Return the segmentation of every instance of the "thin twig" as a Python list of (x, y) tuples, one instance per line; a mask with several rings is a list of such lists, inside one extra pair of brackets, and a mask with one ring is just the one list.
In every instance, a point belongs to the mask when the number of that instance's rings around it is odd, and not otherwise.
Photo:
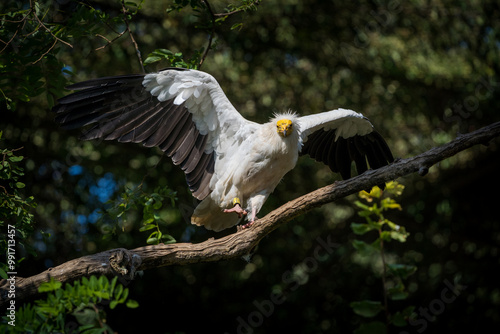
[(5, 22), (14, 23), (19, 23), (19, 24), (14, 34), (10, 40), (6, 43), (2, 41), (2, 43), (5, 43), (5, 45), (0, 52), (1, 53), (7, 48), (17, 35), (20, 29), (24, 28), (27, 19), (35, 9), (31, 8), (30, 9), (28, 12), (21, 20), (15, 21), (4, 20)]
[(40, 19), (34, 10), (33, 4), (31, 0), (30, 1), (30, 8), (32, 9), (30, 13), (31, 13), (35, 12), (33, 16), (39, 24), (37, 28), (31, 33), (33, 33), (41, 27), (47, 32), (54, 38), (54, 42), (49, 49), (40, 56), (40, 58), (33, 62), (31, 64), (35, 64), (42, 60), (46, 54), (47, 55), (57, 44), (57, 42), (60, 42), (72, 48), (74, 47), (69, 43), (59, 38), (52, 33), (52, 32)]
[[(34, 16), (39, 23), (53, 38), (62, 43), (72, 48), (74, 47), (69, 43), (61, 39), (54, 35), (50, 29), (46, 26), (44, 24), (39, 18), (36, 14)], [(30, 2), (31, 4), (31, 1)]]
[(128, 31), (131, 40), (135, 48), (136, 53), (143, 73), (145, 73), (143, 62), (141, 57), (141, 53), (136, 42), (130, 29), (128, 20), (127, 19), (127, 8), (126, 8), (124, 0), (122, 0), (121, 5), (122, 3), (122, 8), (124, 19), (124, 21), (126, 25), (126, 31)]
[(43, 59), (45, 55), (46, 55), (54, 48), (57, 43), (57, 40), (54, 40), (54, 42), (50, 48), (39, 57), (36, 61), (32, 62), (32, 66), (33, 65), (37, 63)]
[(212, 47), (213, 37), (215, 33), (216, 21), (215, 16), (209, 3), (207, 0), (204, 0), (204, 1), (211, 16), (212, 22), (212, 30), (211, 30), (209, 39), (208, 44), (204, 52), (199, 64), (199, 68), (201, 68), (207, 56), (209, 51)]
[(381, 258), (382, 262), (383, 269), (382, 278), (383, 289), (384, 299), (384, 306), (386, 321), (387, 325), (389, 325), (390, 320), (389, 316), (388, 303), (388, 299), (386, 277), (387, 270), (386, 269), (386, 265), (384, 249), (384, 242), (382, 236), (382, 229), (379, 229), (380, 249)]
[[(230, 12), (224, 13), (217, 13), (213, 15), (216, 17), (225, 17), (233, 15), (247, 10), (247, 8), (241, 8)], [(248, 5), (248, 7), (252, 6), (256, 6), (259, 5), (261, 0), (257, 0), (252, 3), (253, 4)]]
[(252, 3), (246, 7), (235, 10), (230, 12), (224, 13), (214, 13), (211, 6), (207, 0), (203, 0), (203, 1), (207, 7), (209, 13), (211, 17), (212, 22), (212, 26), (210, 34), (207, 48), (205, 49), (199, 64), (199, 69), (202, 66), (212, 46), (213, 40), (215, 33), (216, 22), (216, 18), (227, 17), (247, 10), (251, 6), (255, 6), (259, 5), (261, 0), (257, 0)]
[(118, 33), (118, 35), (116, 37), (111, 40), (110, 40), (103, 36), (99, 34), (95, 35), (98, 37), (100, 37), (106, 40), (107, 42), (108, 43), (100, 47), (95, 49), (94, 51), (97, 51), (103, 49), (109, 45), (110, 45), (114, 42), (119, 38), (123, 36), (127, 30), (122, 31), (124, 32)]

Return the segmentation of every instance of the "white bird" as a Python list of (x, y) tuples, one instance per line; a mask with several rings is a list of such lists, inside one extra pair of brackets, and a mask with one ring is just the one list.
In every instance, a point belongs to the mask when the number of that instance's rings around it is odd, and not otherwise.
[(124, 142), (142, 143), (146, 147), (157, 146), (184, 171), (189, 188), (195, 198), (201, 200), (190, 219), (192, 223), (216, 231), (235, 226), (245, 214), (248, 222), (243, 227), (249, 227), (266, 200), (286, 173), (295, 167), (299, 155), (309, 154), (313, 158), (326, 164), (335, 172), (340, 172), (343, 178), (349, 178), (351, 173), (351, 162), (355, 162), (359, 175), (368, 169), (367, 160), (371, 168), (378, 168), (394, 161), (388, 145), (364, 116), (351, 110), (341, 109), (300, 117), (292, 112), (275, 114), (268, 123), (260, 124), (247, 120), (234, 108), (215, 79), (210, 75), (201, 71), (176, 68), (168, 68), (157, 73), (106, 77), (75, 84), (66, 87), (76, 92), (60, 99), (53, 110), (57, 113), (56, 120), (68, 129), (92, 125), (82, 136), (84, 140), (99, 138)]

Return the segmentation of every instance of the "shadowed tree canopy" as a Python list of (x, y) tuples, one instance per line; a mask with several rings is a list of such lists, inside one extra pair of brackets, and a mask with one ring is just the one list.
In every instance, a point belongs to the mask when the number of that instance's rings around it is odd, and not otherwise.
[[(27, 258), (17, 266), (19, 276), (30, 277), (74, 259), (118, 248), (131, 250), (146, 246), (151, 230), (141, 231), (143, 217), (150, 214), (164, 235), (160, 242), (213, 243), (233, 238), (237, 228), (217, 233), (189, 224), (189, 218), (197, 202), (189, 192), (184, 173), (156, 148), (146, 148), (138, 144), (80, 140), (81, 131), (60, 129), (51, 110), (57, 99), (70, 93), (64, 86), (99, 77), (154, 72), (169, 66), (198, 67), (214, 76), (238, 111), (249, 120), (266, 123), (274, 112), (293, 111), (306, 115), (343, 107), (363, 113), (386, 140), (396, 158), (408, 159), (498, 121), (500, 54), (500, 6), (496, 1), (443, 3), (435, 1), (278, 1), (245, 1), (252, 6), (243, 11), (225, 1), (193, 2), (178, 10), (183, 1), (146, 1), (136, 5), (106, 1), (41, 3), (34, 1), (4, 1), (0, 6), (0, 83), (2, 148), (21, 148), (25, 196), (35, 196), (34, 232), (22, 242), (33, 249), (18, 246), (16, 256)], [(131, 297), (141, 305), (135, 309), (122, 308), (109, 312), (107, 321), (116, 332), (153, 331), (161, 319), (164, 332), (196, 333), (209, 327), (211, 332), (264, 332), (350, 333), (364, 320), (348, 306), (352, 301), (381, 298), (380, 280), (366, 272), (380, 265), (375, 260), (358, 257), (351, 243), (356, 237), (348, 225), (359, 220), (351, 195), (300, 214), (262, 238), (250, 257), (150, 268), (128, 285)], [(493, 203), (497, 197), (499, 161), (498, 139), (460, 152), (428, 169), (398, 178), (406, 188), (400, 202), (403, 209), (390, 217), (410, 233), (407, 243), (386, 245), (388, 257), (410, 263), (419, 269), (405, 283), (410, 295), (406, 301), (391, 301), (395, 308), (416, 305), (417, 319), (401, 331), (447, 332), (454, 330), (477, 332), (500, 324), (498, 276), (492, 269), (499, 265), (500, 229)], [(296, 168), (286, 175), (261, 210), (260, 218), (284, 204), (341, 179), (326, 166), (309, 158), (300, 158)], [(448, 304), (441, 300), (447, 281), (467, 287)], [(136, 203), (143, 195), (156, 204), (155, 193), (164, 200), (153, 212)], [(262, 308), (277, 293), (283, 292), (287, 301), (273, 302), (272, 312)], [(321, 261), (310, 262), (319, 246), (326, 250)], [(435, 319), (431, 321), (418, 313), (418, 308), (428, 308)], [(129, 204), (119, 219), (117, 200)]]

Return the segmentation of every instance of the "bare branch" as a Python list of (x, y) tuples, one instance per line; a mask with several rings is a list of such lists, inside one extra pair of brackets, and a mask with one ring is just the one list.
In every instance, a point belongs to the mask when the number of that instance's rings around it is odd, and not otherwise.
[(207, 0), (203, 0), (206, 5), (211, 17), (212, 21), (212, 28), (210, 33), (209, 38), (208, 44), (203, 54), (199, 64), (199, 69), (202, 66), (207, 56), (209, 51), (210, 51), (213, 40), (213, 37), (215, 33), (216, 21), (215, 16), (209, 3)]
[[(8, 47), (17, 35), (19, 31), (23, 29), (25, 25), (28, 20), (32, 20), (38, 22), (38, 25), (35, 30), (23, 36), (25, 38), (36, 32), (41, 27), (47, 32), (54, 38), (54, 42), (48, 50), (42, 54), (40, 58), (31, 64), (35, 64), (41, 60), (47, 54), (53, 49), (58, 41), (72, 48), (74, 47), (69, 43), (61, 39), (54, 35), (50, 29), (46, 26), (38, 16), (35, 9), (33, 2), (30, 0), (30, 9), (22, 19), (15, 21), (4, 20), (5, 22), (14, 23), (19, 23), (19, 24), (15, 32), (11, 38), (7, 43), (2, 40), (0, 40), (1, 43), (5, 44), (5, 45), (0, 52), (1, 53)], [(30, 19), (30, 16), (33, 16), (34, 19)]]
[(121, 5), (122, 5), (123, 19), (126, 25), (126, 31), (128, 31), (131, 40), (134, 46), (142, 71), (142, 73), (145, 73), (143, 62), (141, 57), (141, 53), (130, 29), (129, 24), (127, 17), (127, 13), (128, 11), (125, 5), (125, 4), (124, 0), (122, 0)]
[(46, 31), (54, 38), (54, 42), (50, 48), (44, 53), (42, 54), (40, 58), (32, 63), (32, 64), (36, 64), (37, 63), (56, 46), (57, 42), (60, 42), (72, 48), (74, 47), (69, 43), (61, 39), (54, 35), (50, 29), (42, 22), (36, 13), (37, 12), (34, 10), (34, 6), (31, 0), (30, 2), (31, 12), (34, 13), (34, 17), (41, 27)]
[(127, 30), (125, 30), (122, 32), (117, 34), (117, 36), (111, 40), (107, 39), (105, 36), (98, 34), (95, 35), (98, 37), (100, 37), (107, 41), (107, 44), (104, 45), (100, 47), (95, 49), (94, 51), (97, 51), (103, 49), (114, 42), (115, 41), (119, 38), (124, 35)]
[(238, 9), (230, 12), (224, 13), (219, 13), (213, 15), (216, 17), (226, 17), (245, 11), (250, 7), (257, 6), (260, 4), (261, 0), (257, 0), (246, 6), (248, 7)]
[[(41, 283), (48, 281), (51, 277), (62, 282), (69, 282), (84, 276), (97, 275), (119, 275), (122, 279), (132, 280), (136, 271), (171, 265), (184, 265), (201, 262), (208, 262), (225, 260), (242, 256), (250, 253), (259, 242), (272, 231), (296, 217), (324, 204), (332, 202), (390, 180), (417, 172), (421, 175), (425, 175), (430, 167), (439, 162), (471, 147), (478, 144), (487, 144), (493, 139), (500, 136), (500, 121), (468, 134), (460, 135), (452, 141), (442, 146), (433, 148), (412, 158), (396, 160), (393, 164), (375, 170), (371, 170), (345, 181), (339, 181), (293, 200), (276, 209), (254, 223), (251, 228), (240, 231), (218, 239), (212, 239), (196, 244), (182, 243), (163, 245), (145, 246), (131, 250), (115, 249), (75, 259), (28, 278), (16, 278), (16, 300), (22, 300), (37, 294), (37, 290)], [(8, 282), (3, 279), (0, 283), (0, 305), (7, 303)]]
[(211, 48), (213, 42), (213, 38), (215, 34), (215, 28), (217, 23), (216, 18), (222, 18), (230, 16), (241, 12), (253, 6), (256, 6), (260, 4), (260, 0), (255, 1), (245, 7), (229, 12), (225, 13), (214, 13), (210, 4), (207, 0), (203, 0), (206, 6), (211, 18), (212, 23), (211, 31), (209, 35), (209, 39), (208, 44), (202, 56), (199, 65), (199, 69), (202, 66)]

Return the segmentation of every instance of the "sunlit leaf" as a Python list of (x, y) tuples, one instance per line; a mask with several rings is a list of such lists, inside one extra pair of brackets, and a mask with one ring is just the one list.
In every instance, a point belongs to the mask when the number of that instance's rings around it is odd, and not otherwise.
[(126, 306), (129, 308), (136, 308), (140, 305), (139, 304), (137, 301), (129, 299), (126, 303)]
[(141, 232), (149, 230), (154, 229), (157, 227), (155, 224), (148, 224), (144, 226), (143, 226), (138, 230), (141, 231)]
[(367, 224), (351, 223), (351, 228), (355, 234), (362, 235), (366, 233), (375, 229), (374, 226)]

